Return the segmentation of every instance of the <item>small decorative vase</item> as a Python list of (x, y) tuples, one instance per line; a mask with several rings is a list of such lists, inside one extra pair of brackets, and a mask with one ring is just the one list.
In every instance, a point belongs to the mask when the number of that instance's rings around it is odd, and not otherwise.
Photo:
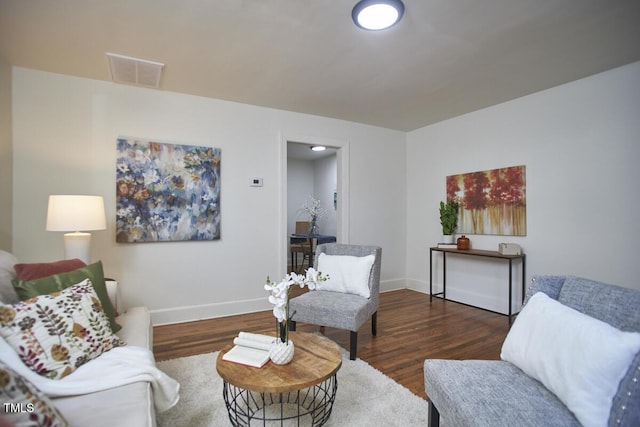
[(284, 365), (290, 363), (293, 358), (295, 348), (293, 342), (289, 339), (285, 345), (282, 341), (278, 338), (272, 342), (270, 347), (269, 354), (270, 358), (272, 362), (278, 365)]
[(454, 235), (452, 234), (450, 235), (443, 235), (443, 243), (451, 244), (454, 243)]
[(464, 235), (463, 235), (457, 239), (457, 249), (462, 250), (469, 250), (470, 248), (470, 239), (468, 238)]

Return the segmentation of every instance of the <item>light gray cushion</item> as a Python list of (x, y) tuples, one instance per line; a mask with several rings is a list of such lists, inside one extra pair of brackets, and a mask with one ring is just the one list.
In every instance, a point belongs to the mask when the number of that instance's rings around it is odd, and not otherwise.
[(640, 332), (640, 291), (573, 276), (567, 276), (559, 295), (558, 301), (583, 313), (606, 322), (623, 331)]
[(290, 311), (292, 320), (318, 325), (355, 331), (376, 311), (375, 307), (371, 307), (368, 299), (357, 295), (330, 291), (310, 291), (291, 300), (291, 304)]
[(531, 296), (537, 292), (544, 292), (550, 297), (557, 300), (565, 280), (566, 280), (566, 276), (534, 276), (531, 281), (530, 285), (527, 289), (526, 296), (523, 305), (526, 305)]
[(570, 411), (548, 390), (539, 382), (533, 379), (512, 364), (504, 361), (470, 360), (465, 361), (429, 359), (424, 362), (424, 379), (426, 393), (440, 412), (444, 423), (448, 426), (485, 427), (507, 427), (572, 426), (579, 427), (580, 424)]

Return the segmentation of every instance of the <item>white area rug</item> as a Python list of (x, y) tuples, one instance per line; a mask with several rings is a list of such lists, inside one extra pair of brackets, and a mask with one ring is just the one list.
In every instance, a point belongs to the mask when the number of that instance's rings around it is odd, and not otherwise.
[[(428, 407), (427, 402), (361, 360), (350, 361), (346, 352), (343, 352), (343, 363), (338, 373), (338, 388), (336, 398), (330, 418), (326, 425), (335, 427), (354, 426), (426, 426), (428, 422)], [(159, 362), (158, 367), (181, 384), (180, 400), (176, 406), (168, 411), (157, 415), (158, 427), (194, 427), (231, 426), (222, 395), (222, 381), (216, 372), (215, 365), (218, 352)]]

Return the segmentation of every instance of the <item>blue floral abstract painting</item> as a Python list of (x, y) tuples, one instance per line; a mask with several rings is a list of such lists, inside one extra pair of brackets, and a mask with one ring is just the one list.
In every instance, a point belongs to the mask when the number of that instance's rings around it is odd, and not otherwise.
[(221, 160), (219, 148), (172, 144), (119, 138), (117, 142), (116, 181), (116, 241), (120, 243), (201, 240), (215, 240), (220, 238), (220, 172)]

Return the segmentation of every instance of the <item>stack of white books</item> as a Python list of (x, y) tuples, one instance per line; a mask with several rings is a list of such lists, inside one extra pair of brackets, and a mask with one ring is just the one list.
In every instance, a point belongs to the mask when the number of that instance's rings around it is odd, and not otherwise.
[(234, 340), (234, 347), (229, 351), (223, 355), (222, 360), (259, 368), (265, 365), (269, 360), (269, 349), (271, 344), (276, 338), (272, 336), (244, 332), (240, 332), (238, 336)]
[(438, 243), (437, 246), (438, 248), (447, 249), (457, 249), (457, 243)]

